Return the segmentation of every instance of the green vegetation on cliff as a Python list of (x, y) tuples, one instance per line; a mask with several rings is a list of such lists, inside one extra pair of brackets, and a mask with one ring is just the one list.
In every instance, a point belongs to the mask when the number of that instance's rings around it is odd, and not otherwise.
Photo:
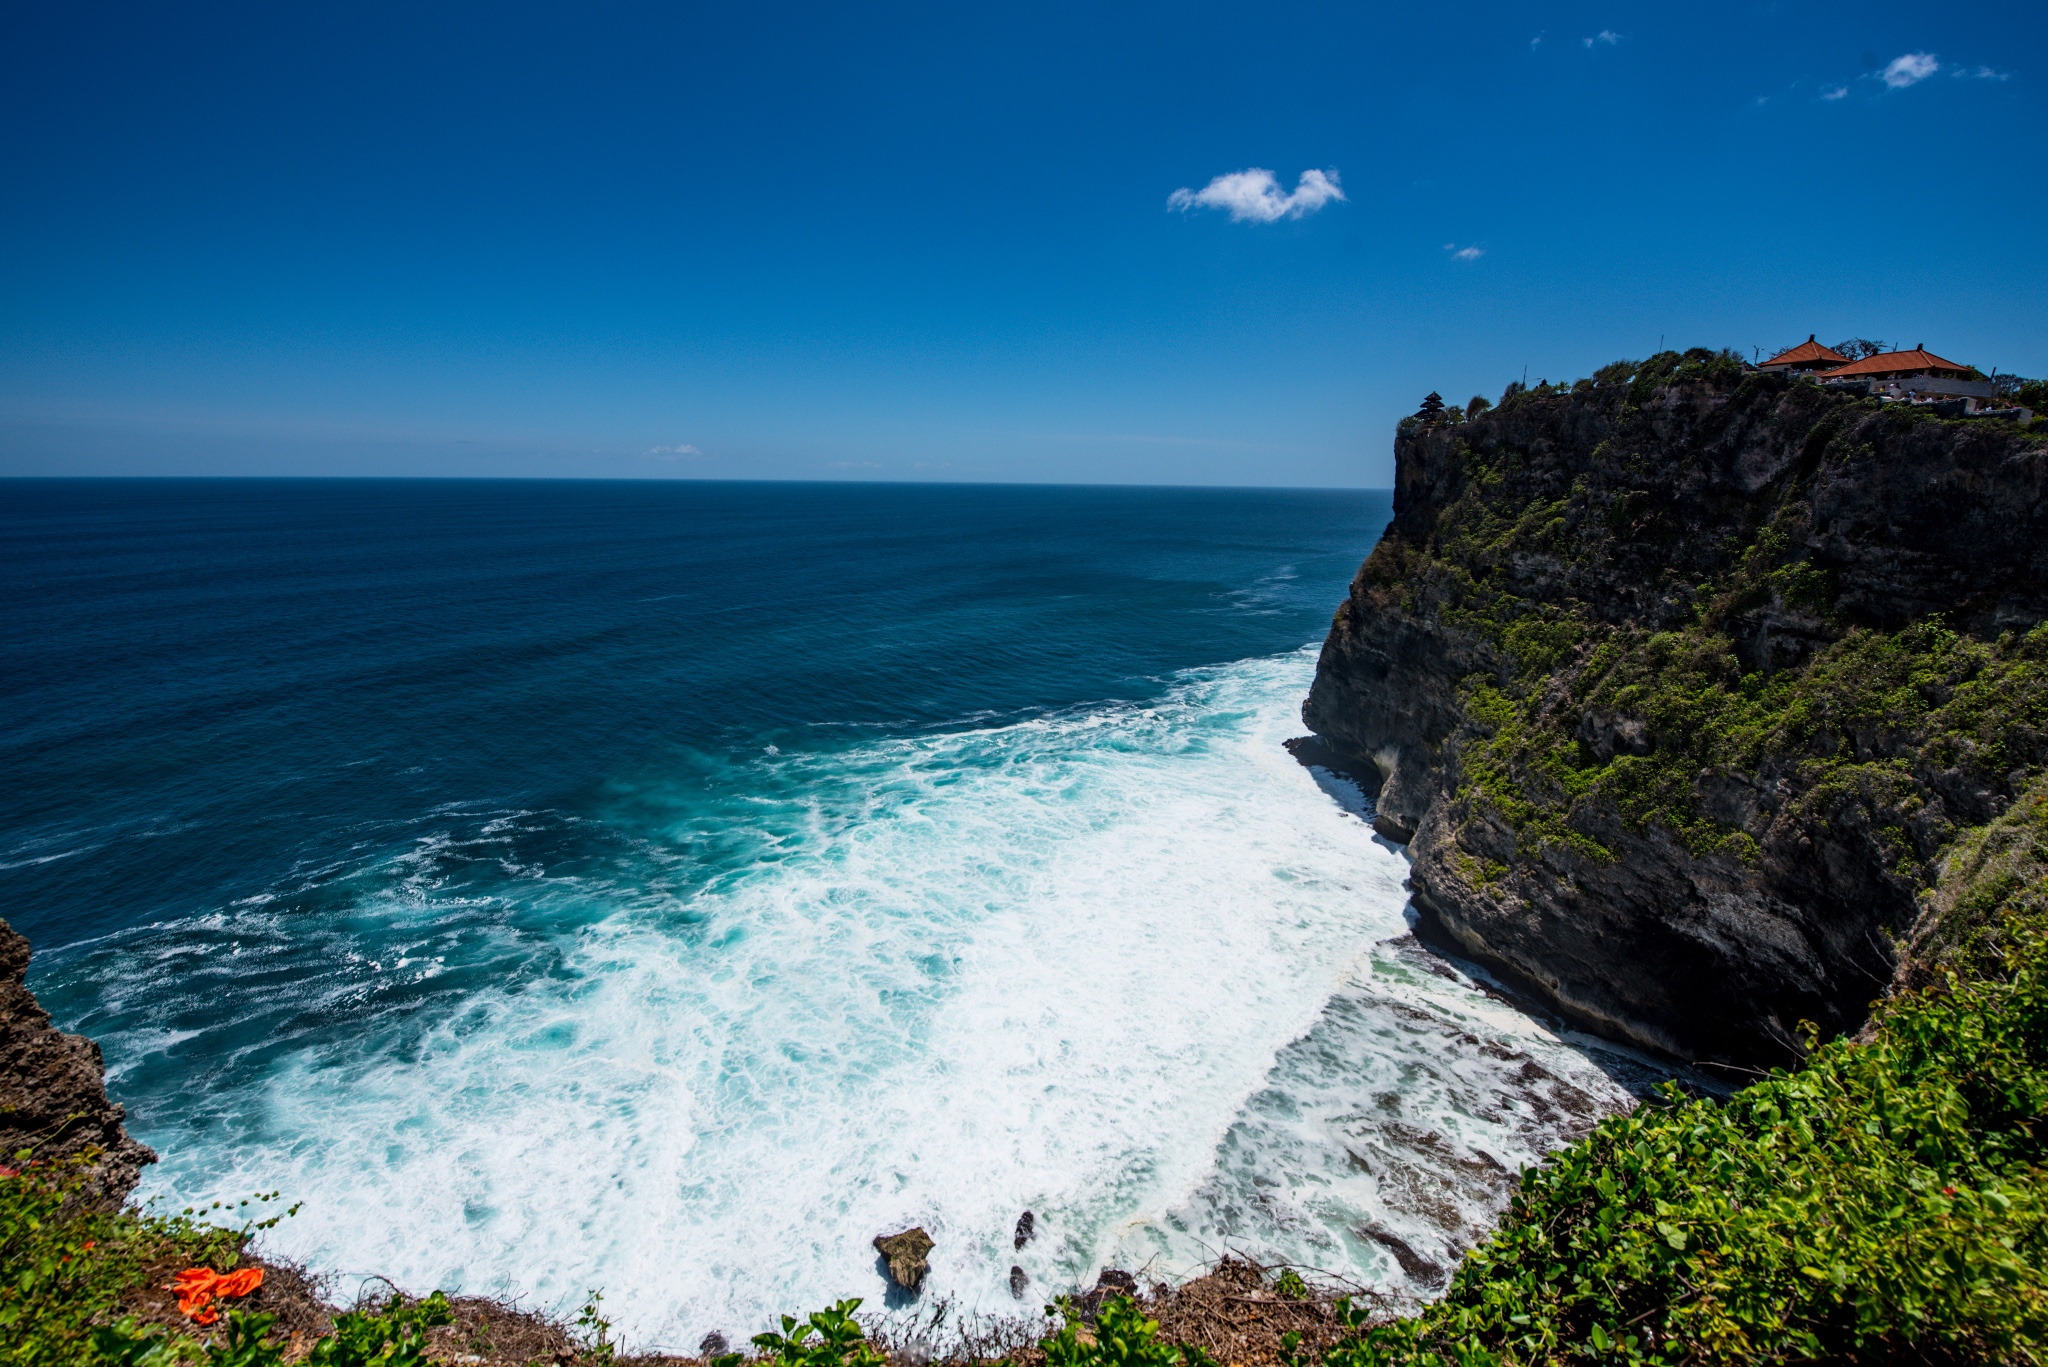
[[(1531, 595), (1496, 572), (1520, 559), (1574, 564), (1630, 543), (1656, 545), (1673, 539), (1672, 512), (1647, 490), (1615, 489), (1581, 477), (1556, 499), (1501, 497), (1523, 460), (1514, 447), (1464, 451), (1466, 487), (1438, 517), (1429, 555), (1386, 567), (1394, 575), (1438, 579), (1442, 619), (1492, 644), (1508, 669), (1466, 679), (1465, 708), (1483, 739), (1465, 750), (1463, 799), (1484, 801), (1537, 853), (1550, 842), (1602, 861), (1614, 855), (1576, 816), (1588, 805), (1609, 804), (1635, 829), (1661, 824), (1695, 854), (1757, 858), (1755, 838), (1702, 801), (1701, 774), (1791, 772), (1801, 814), (1824, 815), (1844, 794), (1870, 798), (1887, 819), (1882, 835), (1895, 874), (1925, 884), (1933, 849), (1954, 835), (1953, 825), (1915, 832), (1906, 822), (1920, 810), (1907, 753), (1922, 765), (2001, 785), (2016, 768), (2041, 764), (2048, 735), (2048, 627), (1978, 639), (1952, 630), (1937, 612), (1897, 630), (1872, 629), (1837, 609), (1834, 575), (1800, 543), (1813, 476), (1824, 463), (1851, 466), (1872, 443), (1870, 430), (1847, 419), (1862, 415), (1895, 430), (1945, 420), (1843, 397), (1815, 415), (1800, 452), (1803, 469), (1743, 512), (1700, 581), (1679, 585), (1684, 620), (1666, 626), (1600, 619), (1567, 595)], [(1608, 367), (1578, 389), (1627, 386), (1616, 422), (1621, 470), (1647, 477), (1661, 436), (1638, 410), (1664, 383), (1717, 380), (1738, 386), (1730, 405), (1748, 402), (1734, 357), (1701, 351)], [(1783, 667), (1744, 658), (1739, 639), (1761, 614), (1792, 622), (1820, 649)], [(1586, 718), (1627, 718), (1633, 743), (1615, 746), (1587, 736)]]

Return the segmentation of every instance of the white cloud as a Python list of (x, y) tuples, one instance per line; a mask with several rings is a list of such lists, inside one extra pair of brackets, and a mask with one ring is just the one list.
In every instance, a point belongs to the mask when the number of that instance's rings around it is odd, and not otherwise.
[(1450, 253), (1453, 260), (1464, 261), (1476, 260), (1485, 254), (1485, 249), (1475, 245), (1470, 245), (1460, 248), (1454, 243), (1447, 243), (1443, 245), (1445, 251)]
[(1895, 89), (1908, 87), (1932, 75), (1940, 69), (1940, 64), (1934, 55), (1929, 53), (1909, 53), (1897, 57), (1884, 68), (1879, 75), (1887, 87)]
[(653, 446), (647, 452), (647, 456), (663, 459), (673, 459), (683, 456), (693, 456), (702, 454), (694, 445), (684, 444), (677, 444), (672, 446)]
[(1821, 93), (1820, 98), (1824, 101), (1837, 101), (1846, 97), (1848, 93), (1848, 87), (1839, 85)]
[(1530, 46), (1532, 50), (1540, 46), (1544, 39), (1545, 33), (1539, 32), (1539, 34), (1533, 37), (1530, 41)]
[(1335, 171), (1309, 170), (1303, 172), (1295, 191), (1283, 194), (1273, 173), (1260, 167), (1217, 176), (1199, 192), (1182, 187), (1169, 196), (1168, 207), (1184, 212), (1195, 207), (1226, 209), (1232, 221), (1271, 223), (1283, 218), (1300, 218), (1334, 201), (1346, 201)]
[(2010, 79), (2010, 74), (1981, 65), (1973, 70), (1958, 68), (1951, 74), (1958, 78), (1963, 78), (2005, 81)]
[(1621, 40), (1622, 36), (1610, 30), (1604, 29), (1594, 36), (1582, 39), (1583, 45), (1590, 50), (1598, 43), (1604, 43), (1610, 45), (1617, 45)]

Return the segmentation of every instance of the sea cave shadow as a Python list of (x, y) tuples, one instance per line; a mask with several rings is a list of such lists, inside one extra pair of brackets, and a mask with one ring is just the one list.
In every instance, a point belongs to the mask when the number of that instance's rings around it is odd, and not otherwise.
[[(1372, 827), (1376, 819), (1376, 800), (1382, 785), (1381, 775), (1371, 761), (1361, 761), (1346, 755), (1319, 737), (1311, 735), (1284, 741), (1284, 748), (1306, 769), (1317, 784), (1341, 809)], [(1391, 850), (1405, 854), (1405, 847), (1376, 834), (1375, 841)]]
[[(1723, 1098), (1742, 1086), (1741, 1080), (1715, 1076), (1680, 1060), (1656, 1055), (1578, 1028), (1525, 988), (1461, 953), (1457, 945), (1411, 897), (1402, 908), (1409, 933), (1385, 944), (1388, 949), (1424, 971), (1463, 984), (1538, 1023), (1636, 1099), (1645, 1102), (1660, 1099), (1659, 1087), (1673, 1081), (1690, 1094)], [(1374, 764), (1347, 755), (1313, 734), (1284, 742), (1285, 747), (1340, 808), (1373, 827), (1376, 820), (1376, 799), (1383, 781)], [(1373, 842), (1413, 863), (1407, 846), (1374, 831)]]
[(874, 1266), (884, 1285), (883, 1301), (884, 1307), (893, 1311), (914, 1305), (919, 1297), (919, 1291), (907, 1290), (899, 1285), (891, 1275), (887, 1257), (878, 1252)]

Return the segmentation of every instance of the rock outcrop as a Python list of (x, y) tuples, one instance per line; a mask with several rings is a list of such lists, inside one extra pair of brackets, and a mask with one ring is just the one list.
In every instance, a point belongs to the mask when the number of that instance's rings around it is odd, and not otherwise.
[(920, 1226), (897, 1234), (877, 1237), (872, 1244), (886, 1262), (890, 1278), (901, 1290), (913, 1292), (919, 1289), (929, 1269), (927, 1257), (935, 1242)]
[(1855, 1028), (1896, 970), (1894, 938), (1910, 930), (1954, 832), (1995, 819), (2048, 756), (2048, 700), (2041, 683), (2048, 611), (2048, 443), (2005, 422), (1946, 421), (1776, 377), (1743, 373), (1731, 358), (1696, 352), (1610, 369), (1570, 390), (1522, 392), (1470, 423), (1404, 423), (1396, 439), (1395, 518), (1338, 609), (1303, 716), (1320, 738), (1383, 780), (1376, 802), (1381, 833), (1409, 843), (1424, 926), (1593, 1031), (1684, 1059), (1753, 1066), (1791, 1061), (1806, 1020), (1828, 1035)]
[(126, 1134), (123, 1108), (107, 1098), (102, 1051), (92, 1040), (57, 1030), (24, 982), (31, 952), (28, 941), (0, 920), (0, 1153), (10, 1163), (19, 1150), (30, 1149), (36, 1162), (85, 1158), (87, 1200), (117, 1207), (135, 1187), (144, 1166), (157, 1160), (155, 1153)]

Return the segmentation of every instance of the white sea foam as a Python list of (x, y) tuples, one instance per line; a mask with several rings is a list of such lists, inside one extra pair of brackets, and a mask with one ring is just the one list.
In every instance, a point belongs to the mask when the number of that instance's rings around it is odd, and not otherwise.
[[(928, 1293), (1007, 1311), (1013, 1260), (1047, 1293), (1114, 1259), (1151, 1258), (1162, 1272), (1185, 1268), (1228, 1242), (1426, 1290), (1431, 1272), (1394, 1262), (1396, 1244), (1432, 1263), (1499, 1203), (1498, 1171), (1530, 1159), (1622, 1093), (1585, 1055), (1402, 948), (1405, 861), (1284, 749), (1315, 662), (1310, 651), (1188, 674), (1152, 706), (1107, 706), (984, 729), (758, 755), (739, 779), (691, 773), (618, 785), (621, 820), (655, 828), (616, 879), (552, 874), (495, 844), (546, 814), (493, 814), (467, 843), (572, 924), (555, 969), (477, 988), (452, 1010), (408, 1016), (272, 1059), (243, 1111), (167, 1154), (150, 1187), (181, 1201), (281, 1187), (306, 1205), (274, 1243), (318, 1266), (467, 1291), (519, 1291), (556, 1308), (599, 1286), (636, 1344), (689, 1347), (710, 1328), (742, 1338), (782, 1311), (883, 1291), (870, 1238), (918, 1222), (937, 1238)], [(377, 901), (351, 914), (419, 925), (478, 900), (437, 886), (452, 835), (434, 834), (396, 862)], [(422, 942), (358, 971), (414, 984), (443, 971), (440, 949)], [(1030, 1207), (1042, 1236), (1013, 1254), (1010, 1229)]]

